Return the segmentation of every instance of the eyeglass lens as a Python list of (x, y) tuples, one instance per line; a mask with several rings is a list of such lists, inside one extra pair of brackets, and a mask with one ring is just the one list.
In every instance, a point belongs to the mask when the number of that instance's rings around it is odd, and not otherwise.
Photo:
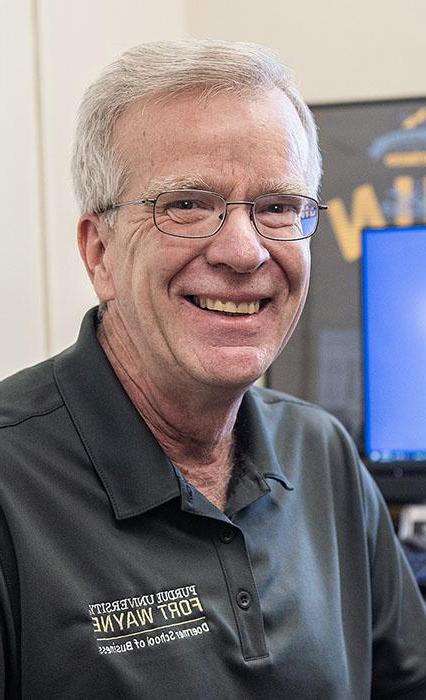
[[(218, 194), (200, 190), (184, 190), (162, 193), (157, 198), (154, 209), (154, 219), (159, 231), (179, 237), (206, 237), (214, 234), (221, 226), (226, 213), (226, 201)], [(254, 201), (253, 214), (254, 224), (260, 234), (271, 239), (290, 240), (308, 237), (315, 232), (318, 219), (318, 206), (316, 201), (304, 196), (276, 194), (258, 196)]]

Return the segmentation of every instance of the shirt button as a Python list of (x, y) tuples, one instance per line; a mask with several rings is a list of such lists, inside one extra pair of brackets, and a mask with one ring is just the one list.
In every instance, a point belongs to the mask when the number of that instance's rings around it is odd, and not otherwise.
[(236, 532), (230, 529), (224, 529), (220, 535), (220, 537), (221, 541), (226, 544), (230, 543), (234, 538)]
[(190, 485), (188, 483), (186, 486), (186, 492), (188, 501), (191, 502), (193, 501), (193, 491)]
[(243, 590), (238, 593), (236, 597), (237, 603), (240, 608), (244, 610), (246, 610), (250, 607), (252, 600), (251, 594), (248, 592)]

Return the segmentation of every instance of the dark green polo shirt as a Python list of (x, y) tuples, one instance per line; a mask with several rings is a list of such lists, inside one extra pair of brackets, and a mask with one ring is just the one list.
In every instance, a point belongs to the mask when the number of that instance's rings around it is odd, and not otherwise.
[(1, 683), (4, 696), (30, 699), (203, 698), (286, 698), (298, 700), (363, 700), (371, 697), (426, 698), (426, 626), (423, 606), (414, 582), (398, 546), (384, 504), (359, 460), (352, 442), (340, 424), (321, 409), (275, 392), (255, 388), (246, 393), (237, 421), (238, 459), (225, 513), (220, 512), (183, 478), (168, 460), (124, 392), (97, 341), (94, 310), (85, 317), (77, 344), (55, 358), (2, 382), (0, 390), (0, 517)]

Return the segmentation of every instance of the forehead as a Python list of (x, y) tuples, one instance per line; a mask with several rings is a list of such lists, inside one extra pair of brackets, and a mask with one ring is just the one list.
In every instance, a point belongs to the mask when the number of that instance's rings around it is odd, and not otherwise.
[(308, 154), (307, 136), (293, 105), (280, 89), (276, 88), (252, 97), (242, 98), (234, 94), (224, 93), (203, 99), (193, 94), (185, 94), (166, 101), (147, 103), (137, 102), (129, 106), (117, 122), (115, 133), (115, 146), (126, 162), (130, 182), (141, 191), (151, 183), (175, 176), (183, 181), (185, 177), (202, 179), (209, 187), (217, 183), (222, 189), (227, 178), (231, 188), (235, 179), (255, 182), (262, 178), (266, 181), (285, 179), (303, 180)]

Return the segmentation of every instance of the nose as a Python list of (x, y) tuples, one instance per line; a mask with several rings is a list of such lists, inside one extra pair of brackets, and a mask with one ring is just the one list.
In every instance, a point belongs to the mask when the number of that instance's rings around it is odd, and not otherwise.
[(239, 205), (228, 207), (225, 221), (219, 232), (210, 239), (205, 253), (208, 263), (215, 266), (224, 265), (239, 273), (246, 273), (255, 271), (270, 258), (269, 252), (263, 244), (250, 219), (251, 210), (248, 205)]

